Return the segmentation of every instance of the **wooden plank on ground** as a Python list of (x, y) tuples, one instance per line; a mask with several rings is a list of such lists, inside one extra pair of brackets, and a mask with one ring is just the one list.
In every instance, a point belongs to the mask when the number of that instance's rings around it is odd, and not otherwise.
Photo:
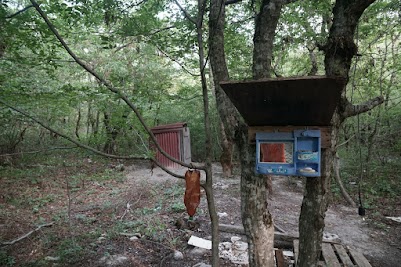
[(294, 261), (296, 267), (297, 265), (297, 261), (299, 253), (299, 240), (295, 239), (293, 242), (294, 252)]
[(360, 253), (354, 250), (352, 250), (350, 249), (349, 251), (354, 260), (358, 267), (371, 267), (371, 266), (367, 259)]
[(341, 267), (341, 266), (333, 249), (331, 244), (325, 243), (323, 243), (322, 246), (322, 250), (323, 256), (325, 260), (327, 266), (334, 267)]
[[(299, 237), (295, 235), (291, 235), (284, 233), (276, 232), (275, 230), (274, 239), (274, 247), (279, 248), (291, 248), (293, 245), (293, 240)], [(226, 232), (238, 234), (245, 235), (244, 228), (241, 226), (223, 224), (219, 224), (219, 230), (223, 232)], [(275, 228), (277, 228), (276, 225)]]
[(344, 267), (353, 267), (354, 265), (350, 258), (349, 257), (346, 251), (342, 245), (334, 244), (334, 248), (336, 249), (338, 256), (339, 256)]
[(276, 249), (278, 250), (275, 250), (276, 263), (277, 267), (285, 267), (285, 264), (283, 252), (281, 249)]

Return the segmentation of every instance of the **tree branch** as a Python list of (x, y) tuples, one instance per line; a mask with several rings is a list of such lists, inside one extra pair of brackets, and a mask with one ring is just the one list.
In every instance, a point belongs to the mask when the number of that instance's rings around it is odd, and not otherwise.
[(71, 147), (56, 147), (47, 149), (32, 151), (22, 152), (12, 153), (4, 154), (0, 154), (0, 157), (12, 156), (16, 155), (27, 154), (34, 154), (48, 151), (55, 150), (73, 149), (78, 148), (78, 146), (75, 146)]
[[(185, 167), (192, 168), (201, 169), (201, 170), (205, 169), (205, 166), (201, 165), (196, 166), (192, 163), (188, 164), (176, 159), (164, 151), (157, 142), (156, 138), (145, 122), (139, 111), (135, 105), (130, 101), (126, 95), (116, 88), (108, 81), (102, 77), (78, 57), (70, 48), (58, 32), (57, 30), (37, 3), (35, 0), (29, 0), (44, 20), (48, 27), (58, 40), (67, 52), (75, 61), (79, 65), (92, 75), (98, 80), (100, 84), (104, 85), (107, 89), (116, 94), (133, 110), (141, 124), (145, 130), (149, 135), (151, 140), (155, 145), (158, 150), (167, 158), (172, 161)], [(87, 146), (92, 152), (94, 149)], [(107, 154), (102, 152), (100, 153)]]
[(340, 172), (340, 162), (339, 164), (340, 158), (337, 152), (336, 155), (334, 159), (333, 164), (335, 175), (335, 179), (339, 186), (341, 193), (346, 201), (353, 207), (354, 207), (355, 209), (356, 205), (354, 201), (350, 196), (346, 190), (342, 182)]
[(316, 75), (316, 74), (318, 70), (318, 66), (317, 62), (316, 55), (314, 52), (315, 48), (316, 48), (315, 46), (311, 47), (306, 46), (309, 52), (309, 57), (311, 61), (312, 66), (308, 74), (308, 76), (312, 76)]
[(184, 14), (185, 17), (191, 22), (195, 25), (197, 25), (197, 21), (193, 18), (190, 15), (179, 3), (178, 0), (174, 0), (174, 1), (176, 4)]
[(283, 0), (282, 3), (284, 5), (285, 5), (296, 2), (297, 1), (299, 0)]
[(24, 12), (33, 7), (35, 6), (32, 5), (30, 5), (26, 7), (21, 10), (20, 10), (13, 14), (5, 17), (7, 18), (5, 19), (10, 19)]
[(196, 77), (201, 75), (199, 74), (197, 74), (193, 73), (189, 70), (181, 63), (179, 61), (168, 54), (158, 46), (156, 45), (155, 45), (156, 47), (159, 51), (160, 52), (166, 57), (172, 61), (176, 63), (186, 72), (190, 75)]
[(4, 242), (0, 244), (2, 246), (12, 245), (26, 238), (35, 232), (39, 231), (41, 228), (46, 227), (52, 226), (55, 223), (53, 222), (49, 223), (40, 225), (35, 229), (19, 237), (18, 238), (8, 242)]
[(137, 2), (139, 3), (134, 3), (128, 6), (128, 8), (131, 8), (136, 7), (140, 5), (145, 3), (147, 0), (143, 0), (141, 1)]
[(225, 7), (226, 6), (240, 2), (242, 2), (242, 0), (226, 0), (224, 3)]
[(157, 161), (155, 159), (151, 158), (151, 161), (154, 163), (163, 170), (170, 175), (177, 178), (181, 179), (185, 179), (185, 176), (184, 175), (180, 175), (173, 172), (168, 169), (161, 164)]
[(147, 36), (151, 36), (166, 30), (172, 29), (177, 27), (173, 25), (172, 26), (168, 26), (160, 29), (155, 30), (155, 31), (148, 34)]
[(342, 146), (345, 145), (351, 141), (352, 139), (356, 137), (356, 134), (354, 134), (346, 140), (340, 144), (337, 145), (336, 148), (337, 149)]
[[(88, 150), (96, 154), (106, 157), (116, 159), (122, 159), (126, 160), (137, 159), (143, 159), (150, 160), (167, 173), (177, 178), (184, 179), (184, 176), (175, 173), (169, 170), (158, 162), (157, 160), (151, 157), (128, 156), (123, 156), (108, 154), (93, 148), (82, 143), (58, 131), (54, 129), (25, 112), (8, 104), (1, 99), (0, 98), (0, 103), (17, 112), (27, 117), (40, 125), (46, 129), (77, 145), (77, 146)], [(36, 152), (30, 152), (35, 154)], [(70, 147), (73, 148), (75, 147)]]
[(89, 146), (82, 143), (56, 130), (37, 119), (26, 112), (15, 107), (10, 105), (1, 99), (0, 98), (0, 103), (6, 106), (10, 109), (15, 111), (27, 117), (33, 121), (40, 125), (44, 128), (71, 142), (82, 148), (86, 149), (97, 154), (110, 158), (117, 159), (150, 159), (145, 157), (127, 156), (122, 156), (114, 155), (102, 152)]
[(371, 110), (377, 106), (381, 105), (384, 101), (384, 100), (383, 96), (379, 96), (365, 102), (365, 103), (357, 105), (354, 105), (346, 99), (345, 98), (344, 108), (342, 114), (341, 114), (344, 119), (350, 117), (355, 116), (357, 115), (368, 111)]

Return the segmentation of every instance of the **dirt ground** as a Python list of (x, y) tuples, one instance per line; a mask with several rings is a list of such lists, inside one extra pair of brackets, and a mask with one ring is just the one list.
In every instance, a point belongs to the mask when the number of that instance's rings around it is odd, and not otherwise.
[[(210, 225), (204, 193), (195, 218), (196, 225), (191, 230), (178, 223), (187, 218), (183, 203), (184, 181), (173, 177), (158, 169), (150, 170), (148, 162), (125, 163), (125, 170), (121, 171), (107, 165), (101, 166), (89, 161), (71, 171), (56, 168), (33, 183), (31, 179), (12, 180), (6, 176), (0, 178), (0, 244), (0, 266), (169, 266), (192, 267), (210, 263), (211, 251), (195, 248), (186, 244), (191, 235), (210, 239)], [(325, 235), (330, 236), (337, 235), (342, 243), (363, 253), (374, 267), (397, 267), (401, 258), (401, 224), (385, 219), (383, 215), (374, 214), (368, 209), (366, 218), (359, 217), (356, 210), (340, 204), (332, 204), (327, 213)], [(269, 203), (276, 225), (289, 234), (297, 235), (298, 231), (298, 220), (302, 198), (303, 185), (300, 179), (276, 176), (273, 180), (273, 195)], [(240, 208), (240, 180), (238, 174), (229, 179), (222, 178), (221, 169), (218, 164), (213, 164), (215, 197), (218, 211), (221, 215), (220, 223), (241, 226)], [(53, 226), (45, 226), (22, 240), (10, 245), (3, 244), (21, 236), (41, 225), (52, 222)], [(241, 266), (221, 258), (221, 267)], [(221, 242), (229, 241), (233, 234), (221, 232)], [(91, 175), (92, 179), (80, 181), (79, 176), (86, 172)], [(176, 169), (177, 173), (184, 174), (185, 169)], [(75, 177), (69, 183), (67, 177)], [(396, 211), (400, 211), (400, 207), (392, 207)]]
[[(383, 218), (380, 224), (382, 229), (370, 226), (369, 221), (369, 210), (364, 218), (358, 215), (358, 210), (342, 204), (332, 204), (326, 214), (325, 225), (326, 225), (324, 235), (330, 237), (339, 237), (335, 239), (348, 247), (355, 249), (364, 254), (373, 266), (382, 267), (393, 267), (400, 266), (401, 254), (401, 224)], [(303, 195), (303, 184), (300, 179), (292, 177), (273, 177), (273, 195), (269, 201), (270, 210), (274, 218), (275, 224), (287, 233), (293, 235), (298, 235), (298, 221)], [(218, 163), (213, 165), (215, 197), (219, 213), (227, 213), (228, 216), (220, 217), (220, 223), (242, 226), (240, 210), (240, 181), (239, 174), (230, 179), (226, 179), (222, 178), (222, 172)], [(154, 171), (153, 175), (149, 176), (148, 170), (134, 169), (127, 174), (130, 179), (136, 179), (133, 177), (148, 177), (149, 181), (156, 183), (163, 183), (168, 179), (177, 179), (165, 174), (160, 168)], [(206, 210), (206, 202), (204, 197), (200, 208)], [(229, 239), (229, 234), (222, 234), (222, 241)], [(199, 220), (207, 222), (208, 218), (202, 216)], [(177, 173), (184, 173), (186, 169), (179, 169)]]

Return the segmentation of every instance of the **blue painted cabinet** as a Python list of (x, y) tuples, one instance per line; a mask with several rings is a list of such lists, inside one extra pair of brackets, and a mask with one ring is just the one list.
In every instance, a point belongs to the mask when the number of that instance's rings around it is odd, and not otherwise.
[(321, 151), (321, 134), (320, 130), (296, 130), (292, 132), (262, 132), (256, 133), (256, 173), (262, 174), (318, 177), (322, 174), (320, 173)]

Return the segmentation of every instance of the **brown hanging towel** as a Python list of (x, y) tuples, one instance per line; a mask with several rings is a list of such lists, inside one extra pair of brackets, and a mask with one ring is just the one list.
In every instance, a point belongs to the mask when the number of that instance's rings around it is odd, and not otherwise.
[(196, 170), (188, 170), (185, 174), (186, 188), (184, 198), (184, 203), (186, 207), (188, 215), (191, 217), (195, 214), (197, 208), (200, 202), (200, 171)]

